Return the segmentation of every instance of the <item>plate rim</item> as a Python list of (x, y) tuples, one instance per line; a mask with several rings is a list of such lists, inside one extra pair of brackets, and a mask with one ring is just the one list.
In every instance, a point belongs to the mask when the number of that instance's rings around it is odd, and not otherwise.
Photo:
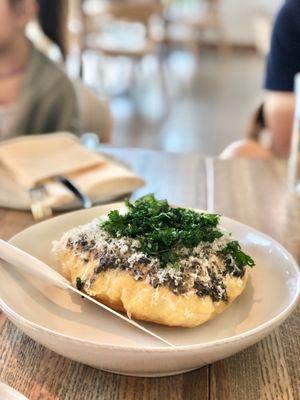
[(0, 381), (0, 395), (2, 390), (3, 393), (8, 395), (10, 400), (29, 400), (28, 398), (19, 391), (6, 383), (4, 381)]
[[(48, 336), (52, 336), (61, 340), (68, 340), (89, 347), (105, 348), (109, 350), (145, 352), (188, 352), (192, 350), (201, 350), (214, 348), (229, 344), (243, 341), (268, 331), (268, 328), (274, 327), (274, 329), (288, 317), (295, 308), (300, 298), (300, 273), (298, 263), (290, 252), (276, 240), (260, 231), (248, 225), (231, 218), (221, 215), (221, 218), (242, 226), (248, 229), (266, 239), (273, 242), (289, 260), (289, 263), (295, 273), (295, 278), (297, 282), (297, 289), (290, 303), (278, 314), (269, 320), (245, 332), (225, 338), (199, 344), (183, 345), (178, 345), (174, 348), (165, 346), (150, 346), (116, 345), (103, 342), (97, 342), (93, 340), (82, 339), (71, 335), (65, 334), (43, 326), (27, 319), (19, 314), (10, 307), (0, 297), (0, 307), (7, 316), (12, 318), (15, 322), (22, 321), (22, 324), (32, 329), (42, 331)], [(119, 207), (125, 203), (122, 202), (101, 205), (85, 210), (79, 210), (66, 213), (54, 217), (50, 219), (31, 226), (19, 232), (10, 238), (9, 242), (13, 244), (18, 237), (30, 230), (34, 227), (46, 224), (50, 221), (59, 219), (75, 213), (80, 213), (84, 214), (89, 212), (93, 209), (100, 209), (106, 207)], [(196, 211), (206, 211), (195, 208), (190, 208)]]

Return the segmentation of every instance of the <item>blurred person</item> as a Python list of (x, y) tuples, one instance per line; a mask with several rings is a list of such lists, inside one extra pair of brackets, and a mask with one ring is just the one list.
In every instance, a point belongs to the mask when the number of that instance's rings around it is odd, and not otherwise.
[[(27, 39), (25, 31), (27, 23), (37, 17), (44, 34), (59, 47), (64, 58), (67, 52), (66, 37), (67, 0), (0, 0), (0, 140), (8, 139), (15, 136), (22, 135), (46, 133), (58, 131), (67, 131), (77, 134), (83, 133), (82, 105), (78, 96), (78, 91), (62, 69), (41, 52)], [(104, 129), (102, 141), (108, 141), (108, 129)]]
[(266, 158), (274, 156), (279, 157), (287, 157), (289, 153), (293, 121), (295, 108), (294, 83), (295, 74), (300, 71), (300, 0), (286, 0), (279, 11), (275, 21), (272, 34), (270, 50), (266, 66), (265, 79), (264, 85), (266, 90), (262, 107), (258, 111), (254, 118), (258, 128), (265, 128), (269, 131), (270, 137), (270, 147), (266, 148), (260, 145), (258, 141), (252, 139), (258, 139), (259, 133), (247, 135), (249, 139), (233, 143), (224, 150), (221, 154), (222, 158), (237, 157)]

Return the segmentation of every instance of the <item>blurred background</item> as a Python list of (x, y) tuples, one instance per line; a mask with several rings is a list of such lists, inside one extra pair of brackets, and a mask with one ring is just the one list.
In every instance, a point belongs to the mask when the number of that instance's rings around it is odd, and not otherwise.
[[(268, 50), (273, 19), (282, 1), (278, 0), (116, 0), (69, 0), (68, 11), (68, 47), (66, 59), (66, 71), (72, 80), (80, 80), (99, 98), (108, 100), (113, 120), (112, 145), (124, 147), (144, 147), (179, 152), (197, 151), (204, 154), (217, 155), (230, 143), (244, 137), (246, 127), (251, 115), (261, 100), (265, 58)], [(43, 37), (36, 23), (31, 22), (28, 27), (28, 37), (54, 61), (59, 61), (61, 56), (57, 47)]]

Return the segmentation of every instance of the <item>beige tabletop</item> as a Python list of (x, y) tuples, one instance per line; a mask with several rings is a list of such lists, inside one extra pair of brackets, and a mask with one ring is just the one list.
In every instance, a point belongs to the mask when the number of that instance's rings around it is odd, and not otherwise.
[[(270, 335), (255, 345), (231, 357), (195, 371), (178, 376), (162, 378), (138, 378), (122, 376), (100, 371), (72, 361), (56, 354), (35, 342), (21, 332), (0, 313), (0, 380), (18, 390), (32, 400), (39, 399), (64, 400), (137, 399), (188, 400), (192, 399), (237, 400), (287, 400), (300, 400), (300, 312), (299, 308), (278, 328)], [(283, 161), (208, 160), (198, 155), (182, 155), (143, 150), (120, 150), (116, 149), (112, 152), (132, 165), (136, 172), (146, 180), (147, 186), (134, 195), (138, 196), (148, 192), (153, 192), (175, 204), (201, 208), (209, 208), (250, 225), (273, 237), (281, 243), (300, 261), (300, 200), (289, 197), (286, 188), (286, 165)], [(0, 209), (0, 237), (7, 239), (33, 222), (29, 213)], [(207, 185), (207, 171), (210, 178)]]

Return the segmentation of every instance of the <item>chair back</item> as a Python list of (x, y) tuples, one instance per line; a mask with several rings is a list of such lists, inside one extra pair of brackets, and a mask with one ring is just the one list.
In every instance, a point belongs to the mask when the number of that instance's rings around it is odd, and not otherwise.
[(112, 2), (108, 5), (106, 9), (106, 13), (116, 19), (123, 20), (130, 22), (139, 22), (146, 26), (148, 26), (150, 19), (153, 15), (158, 14), (162, 11), (162, 7), (159, 3), (151, 1), (145, 1), (147, 2), (139, 1), (128, 1), (122, 0)]
[(265, 127), (264, 115), (263, 110), (263, 104), (262, 102), (255, 110), (250, 119), (245, 133), (246, 138), (251, 140), (258, 141), (260, 140), (260, 137), (262, 132)]
[(94, 93), (79, 81), (75, 81), (74, 84), (80, 108), (82, 121), (82, 132), (91, 132), (96, 133), (99, 137), (101, 142), (109, 142), (111, 138), (112, 132), (112, 116), (108, 100), (104, 98), (100, 98)]

